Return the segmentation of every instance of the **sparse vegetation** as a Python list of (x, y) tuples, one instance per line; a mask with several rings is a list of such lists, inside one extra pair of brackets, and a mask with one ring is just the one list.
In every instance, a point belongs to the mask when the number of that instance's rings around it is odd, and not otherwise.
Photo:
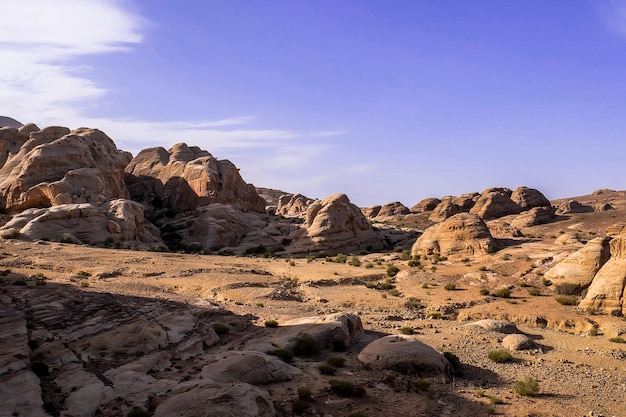
[(532, 296), (539, 296), (541, 293), (540, 289), (535, 287), (532, 287), (528, 288), (528, 294)]
[(510, 289), (506, 287), (503, 287), (498, 289), (494, 292), (494, 296), (501, 298), (510, 298), (511, 296), (511, 291)]
[(399, 331), (401, 334), (408, 335), (414, 334), (414, 330), (413, 328), (409, 326), (406, 326), (401, 328), (400, 327)]
[(415, 390), (420, 391), (427, 391), (429, 388), (431, 384), (430, 380), (426, 378), (414, 378), (412, 381), (412, 386)]
[(356, 256), (351, 256), (349, 263), (349, 265), (356, 267), (358, 267), (362, 264), (361, 263), (360, 259)]
[(354, 383), (350, 381), (342, 380), (334, 380), (334, 379), (330, 381), (330, 388), (332, 392), (340, 396), (345, 397), (354, 397), (359, 398), (365, 396), (366, 392), (365, 388)]
[(327, 358), (326, 363), (336, 368), (342, 368), (345, 364), (345, 358), (341, 356), (333, 355), (332, 355)]
[(610, 342), (624, 344), (622, 343), (626, 343), (626, 340), (624, 338), (620, 337), (612, 337), (608, 339)]
[(481, 288), (480, 291), (480, 295), (486, 296), (490, 295), (489, 289), (485, 288)]
[(306, 333), (301, 333), (295, 338), (294, 353), (297, 356), (312, 356), (319, 352), (319, 347), (317, 342), (310, 334)]
[(319, 370), (321, 374), (326, 375), (334, 375), (336, 372), (337, 371), (335, 367), (332, 366), (327, 363), (323, 363), (318, 366), (318, 370)]
[(452, 291), (456, 290), (456, 284), (449, 282), (444, 287), (444, 289), (448, 291)]
[(555, 297), (555, 299), (559, 304), (566, 305), (577, 305), (578, 303), (578, 297), (573, 295), (560, 295)]
[(390, 264), (388, 264), (386, 272), (387, 276), (392, 277), (396, 276), (397, 274), (400, 270), (396, 265)]
[(274, 328), (278, 327), (278, 325), (279, 325), (277, 321), (273, 319), (269, 319), (271, 320), (266, 320), (264, 323), (265, 327)]
[(229, 333), (230, 329), (230, 327), (226, 324), (222, 322), (214, 322), (212, 326), (215, 332), (219, 335), (224, 335)]
[(493, 350), (488, 353), (488, 358), (492, 361), (498, 363), (505, 363), (511, 361), (513, 358), (511, 353), (507, 350)]
[(524, 396), (533, 396), (539, 394), (539, 386), (538, 381), (531, 377), (532, 376), (528, 376), (522, 380), (517, 381), (515, 384), (515, 391), (517, 395)]
[(285, 349), (277, 349), (269, 353), (271, 354), (278, 357), (280, 359), (284, 362), (289, 363), (293, 362), (294, 354), (291, 350)]
[(407, 309), (416, 310), (424, 308), (424, 306), (419, 298), (413, 297), (409, 297), (404, 304), (404, 305)]

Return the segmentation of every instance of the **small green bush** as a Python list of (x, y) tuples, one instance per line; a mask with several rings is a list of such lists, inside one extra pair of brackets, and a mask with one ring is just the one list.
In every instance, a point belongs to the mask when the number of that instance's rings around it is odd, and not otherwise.
[(285, 349), (277, 349), (271, 352), (270, 353), (270, 354), (276, 356), (284, 362), (289, 363), (293, 362), (294, 354), (291, 350)]
[(448, 361), (451, 365), (454, 371), (455, 376), (462, 376), (463, 374), (463, 366), (459, 358), (453, 353), (448, 351), (444, 351), (443, 354), (444, 356)]
[(389, 294), (396, 297), (399, 297), (401, 294), (398, 290), (394, 288), (389, 291)]
[(306, 401), (311, 401), (312, 399), (312, 389), (307, 386), (300, 386), (302, 387), (298, 387), (297, 391), (298, 399)]
[(400, 270), (396, 265), (390, 264), (389, 264), (386, 271), (387, 276), (392, 277), (396, 276), (397, 274)]
[(332, 392), (340, 396), (345, 397), (355, 397), (359, 398), (365, 396), (366, 392), (364, 388), (350, 381), (342, 380), (330, 380), (330, 388)]
[(448, 291), (454, 291), (456, 289), (456, 285), (455, 284), (450, 282), (445, 285), (444, 289)]
[(552, 281), (549, 280), (544, 277), (543, 279), (542, 277), (542, 281), (541, 279), (543, 285), (547, 287), (552, 285)]
[(226, 324), (222, 322), (214, 322), (212, 326), (215, 332), (219, 335), (221, 335), (228, 334), (230, 330), (230, 327)]
[(319, 347), (317, 342), (310, 334), (306, 333), (301, 333), (295, 338), (294, 353), (297, 356), (312, 356), (319, 352)]
[(496, 396), (488, 396), (492, 404), (503, 404), (504, 402), (505, 401), (501, 398)]
[(407, 264), (408, 264), (409, 267), (417, 267), (421, 266), (421, 264), (419, 260), (409, 260)]
[(563, 283), (555, 285), (555, 290), (557, 294), (562, 295), (579, 295), (581, 291), (580, 287), (576, 284), (570, 283)]
[(416, 378), (412, 380), (412, 385), (414, 389), (420, 391), (424, 391), (428, 390), (431, 384), (430, 380), (426, 378)]
[(428, 317), (432, 319), (443, 319), (444, 317), (444, 316), (441, 312), (437, 311), (433, 311), (428, 313)]
[(611, 342), (616, 343), (626, 343), (626, 340), (621, 337), (614, 337), (607, 339)]
[(415, 310), (424, 308), (424, 306), (419, 298), (413, 297), (409, 297), (405, 303), (404, 302), (404, 306), (408, 309), (410, 309)]
[(539, 296), (541, 293), (540, 289), (535, 287), (530, 287), (528, 290), (529, 295), (534, 296)]
[(481, 288), (480, 291), (480, 295), (486, 296), (490, 295), (489, 289), (485, 288)]
[(411, 252), (411, 250), (403, 250), (401, 254), (401, 258), (403, 261), (407, 261), (412, 259)]
[(278, 323), (276, 320), (270, 319), (271, 320), (266, 320), (264, 324), (266, 326), (264, 327), (274, 328), (278, 327), (279, 324)]
[(481, 266), (480, 268), (479, 266), (479, 271), (484, 272), (484, 271), (488, 271), (488, 268), (485, 266)]
[(337, 254), (334, 260), (335, 263), (340, 263), (345, 264), (347, 261), (347, 256), (344, 254), (340, 253), (338, 254)]
[(518, 395), (523, 396), (533, 396), (539, 394), (539, 386), (538, 381), (529, 376), (524, 379), (517, 381), (515, 384), (515, 391)]
[(495, 291), (494, 294), (496, 297), (505, 298), (510, 298), (511, 294), (511, 292), (508, 288), (504, 287)]
[(333, 367), (340, 368), (344, 366), (345, 362), (345, 358), (341, 356), (334, 355), (330, 355), (327, 359), (326, 363)]
[(383, 282), (376, 285), (376, 288), (380, 290), (390, 290), (394, 288), (395, 288), (391, 281), (388, 279)]
[(353, 256), (350, 258), (349, 265), (356, 267), (359, 267), (361, 264), (361, 262), (357, 256)]
[(369, 262), (364, 265), (364, 266), (366, 269), (370, 269), (374, 267), (373, 263)]
[(511, 353), (507, 350), (493, 350), (495, 351), (490, 351), (488, 354), (488, 358), (492, 361), (498, 363), (505, 363), (511, 361), (513, 358)]
[(413, 328), (409, 326), (406, 326), (401, 328), (400, 327), (399, 331), (401, 334), (408, 335), (414, 334), (414, 330)]
[(321, 374), (326, 375), (334, 375), (336, 372), (336, 368), (332, 366), (327, 363), (323, 363), (318, 366), (318, 370), (319, 370)]
[(578, 300), (577, 296), (571, 295), (560, 295), (554, 298), (559, 303), (563, 305), (577, 305), (578, 301)]

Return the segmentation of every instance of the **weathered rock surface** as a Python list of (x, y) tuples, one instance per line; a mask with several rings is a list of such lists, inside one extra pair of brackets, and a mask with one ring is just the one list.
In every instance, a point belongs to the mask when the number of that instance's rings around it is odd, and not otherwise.
[(418, 238), (412, 248), (412, 255), (428, 255), (436, 252), (446, 256), (451, 255), (473, 254), (480, 252), (490, 252), (496, 249), (497, 245), (488, 228), (484, 222), (478, 215), (466, 213), (459, 213), (445, 221), (429, 228)]
[(430, 215), (429, 220), (435, 222), (441, 222), (447, 219), (460, 212), (459, 207), (453, 203), (453, 197), (447, 196), (449, 197), (443, 197), (440, 203), (436, 207)]
[(309, 198), (301, 194), (295, 194), (293, 195), (284, 195), (279, 198), (277, 207), (276, 214), (283, 216), (304, 216), (309, 207), (315, 200)]
[(209, 153), (194, 146), (190, 147), (181, 142), (169, 150), (159, 147), (142, 150), (125, 168), (125, 180), (132, 199), (144, 203), (157, 212), (162, 209), (184, 212), (209, 204), (218, 203), (230, 205), (244, 211), (265, 212), (265, 202), (258, 194), (253, 186), (244, 182), (235, 166), (229, 160), (218, 160)]
[(397, 202), (391, 202), (386, 204), (382, 206), (376, 217), (384, 218), (385, 217), (390, 217), (409, 214), (410, 210), (400, 202), (396, 201)]
[(520, 213), (521, 209), (520, 206), (511, 199), (512, 191), (507, 188), (489, 188), (481, 193), (480, 197), (470, 211), (470, 213), (479, 215), (482, 219), (492, 219), (502, 217), (508, 215)]
[(600, 269), (608, 260), (610, 256), (609, 238), (598, 237), (590, 241), (582, 248), (567, 257), (545, 273), (545, 277), (553, 282), (556, 287), (566, 284), (574, 286), (581, 290), (588, 287), (596, 274)]
[(383, 206), (377, 205), (374, 206), (365, 208), (361, 208), (361, 210), (364, 216), (369, 219), (374, 219), (379, 213), (382, 207)]
[[(40, 131), (30, 132), (29, 139), (20, 146), (18, 153), (13, 153), (16, 143), (5, 142), (4, 146), (8, 149), (6, 161), (0, 170), (0, 206), (11, 212), (17, 212), (29, 208), (39, 208), (72, 203), (84, 203), (101, 204), (108, 200), (129, 197), (123, 181), (124, 169), (132, 157), (129, 153), (118, 150), (112, 140), (102, 132), (96, 129), (81, 128), (71, 132), (65, 127), (49, 127)], [(19, 130), (14, 139), (19, 143)]]
[(275, 356), (272, 356), (265, 353), (254, 351), (231, 351), (218, 355), (214, 358), (216, 362), (203, 367), (201, 374), (204, 378), (217, 382), (229, 383), (236, 382), (243, 382), (254, 385), (264, 385), (273, 383), (289, 381), (300, 375), (301, 371), (294, 367), (287, 364)]
[(411, 374), (415, 374), (421, 377), (430, 377), (443, 382), (450, 382), (452, 378), (452, 368), (449, 362), (433, 348), (421, 342), (416, 336), (400, 335), (389, 335), (376, 340), (367, 345), (358, 355), (359, 361), (373, 369), (388, 369)]
[(516, 227), (501, 219), (498, 219), (487, 223), (490, 232), (494, 238), (501, 238), (522, 237), (524, 236), (521, 230), (517, 227)]
[(572, 200), (559, 204), (556, 208), (556, 214), (563, 214), (578, 213), (593, 212), (594, 208), (590, 206), (582, 204), (576, 200)]
[(410, 211), (416, 213), (421, 213), (426, 211), (430, 211), (434, 210), (441, 201), (439, 198), (429, 197), (422, 200), (411, 207)]
[(532, 338), (526, 335), (522, 334), (510, 334), (504, 338), (501, 343), (506, 349), (514, 351), (521, 350), (532, 349), (536, 347), (536, 344)]
[(378, 250), (384, 247), (383, 239), (373, 229), (358, 207), (350, 202), (346, 194), (337, 194), (314, 202), (307, 211), (305, 221), (301, 230), (294, 232), (290, 237), (293, 241), (289, 248), (291, 253), (311, 253), (324, 251), (328, 254), (358, 252), (362, 250)]
[(460, 212), (469, 212), (476, 202), (480, 197), (480, 194), (475, 192), (467, 193), (452, 198), (452, 202), (457, 206)]
[(542, 206), (540, 207), (534, 207), (529, 210), (523, 212), (515, 217), (511, 222), (511, 226), (519, 228), (524, 228), (547, 223), (554, 219), (556, 209), (550, 206)]
[(469, 324), (466, 326), (472, 326), (477, 327), (489, 332), (502, 333), (507, 334), (511, 334), (518, 333), (518, 330), (515, 324), (506, 321), (490, 319), (484, 319)]
[(524, 186), (520, 186), (512, 192), (510, 197), (512, 201), (518, 205), (522, 211), (530, 210), (530, 209), (538, 207), (551, 207), (550, 201), (538, 190), (530, 188)]
[(14, 128), (18, 129), (24, 125), (20, 122), (12, 118), (4, 116), (0, 116), (0, 127), (7, 127)]
[(626, 235), (621, 235), (610, 240), (610, 258), (600, 269), (595, 276), (584, 299), (579, 303), (579, 307), (585, 309), (593, 309), (600, 313), (624, 315), (626, 312), (626, 305), (624, 305), (626, 282)]

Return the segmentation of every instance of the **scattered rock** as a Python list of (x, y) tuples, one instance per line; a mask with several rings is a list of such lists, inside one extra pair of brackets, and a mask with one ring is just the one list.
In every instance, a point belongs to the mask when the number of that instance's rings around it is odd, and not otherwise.
[(504, 338), (501, 343), (507, 349), (513, 351), (531, 349), (535, 348), (536, 344), (533, 339), (526, 335), (522, 334), (510, 334)]
[(490, 319), (484, 319), (469, 324), (466, 326), (474, 326), (479, 327), (487, 331), (492, 332), (498, 333), (511, 334), (518, 333), (518, 330), (515, 324), (505, 321)]

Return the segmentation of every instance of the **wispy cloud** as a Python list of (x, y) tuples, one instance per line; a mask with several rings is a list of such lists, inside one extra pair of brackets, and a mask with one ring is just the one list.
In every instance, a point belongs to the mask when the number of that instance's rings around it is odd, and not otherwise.
[(346, 134), (348, 132), (340, 130), (336, 130), (338, 131), (324, 131), (314, 132), (313, 131), (312, 136), (317, 137), (326, 137), (341, 136)]
[(601, 2), (595, 3), (599, 11), (600, 17), (605, 25), (613, 32), (621, 36), (626, 38), (626, 3), (622, 0), (606, 0)]

